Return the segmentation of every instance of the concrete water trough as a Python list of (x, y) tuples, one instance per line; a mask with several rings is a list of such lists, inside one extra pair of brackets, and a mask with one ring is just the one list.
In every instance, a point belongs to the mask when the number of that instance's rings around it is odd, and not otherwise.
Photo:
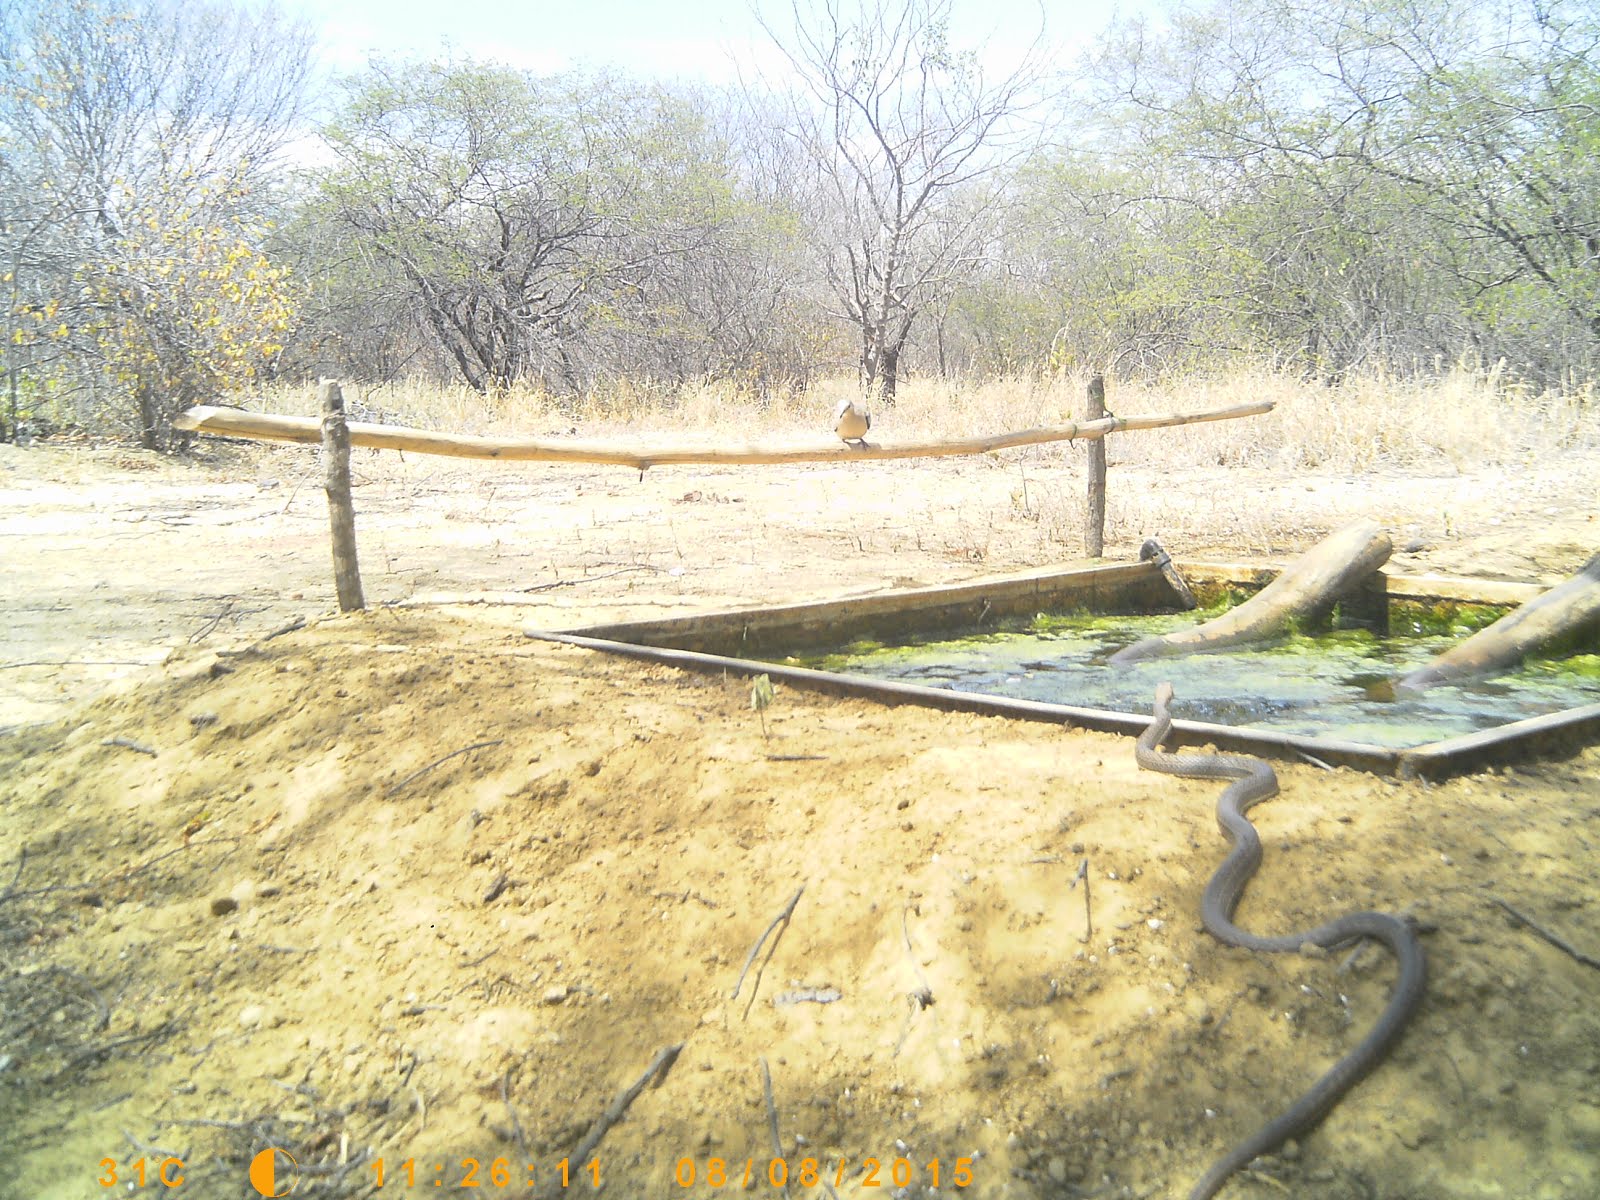
[[(1179, 608), (1177, 594), (1155, 562), (1034, 571), (952, 586), (888, 591), (845, 599), (588, 627), (560, 632), (528, 630), (533, 637), (694, 670), (752, 676), (759, 674), (796, 688), (1017, 719), (1041, 721), (1137, 737), (1149, 724), (1149, 713), (1018, 698), (821, 669), (782, 661), (866, 639), (878, 642), (977, 633), (1047, 613), (1140, 614), (1171, 612)], [(1468, 733), (1399, 746), (1194, 720), (1175, 721), (1175, 741), (1280, 759), (1309, 760), (1379, 773), (1433, 779), (1514, 761), (1564, 755), (1600, 740), (1600, 703), (1589, 703)], [(1387, 634), (1390, 612), (1404, 605), (1465, 604), (1512, 608), (1544, 593), (1542, 585), (1377, 571), (1340, 605), (1340, 620)], [(1273, 567), (1190, 561), (1179, 565), (1183, 577), (1201, 594), (1256, 592), (1277, 575)]]

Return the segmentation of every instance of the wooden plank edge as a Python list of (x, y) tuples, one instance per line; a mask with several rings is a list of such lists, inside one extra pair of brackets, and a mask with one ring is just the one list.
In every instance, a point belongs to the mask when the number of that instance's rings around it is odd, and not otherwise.
[(1471, 772), (1487, 766), (1538, 758), (1567, 757), (1600, 739), (1600, 703), (1546, 714), (1410, 748), (1401, 753), (1397, 771), (1404, 777), (1434, 780)]
[(994, 577), (966, 583), (874, 592), (854, 597), (694, 614), (641, 621), (603, 623), (566, 630), (571, 634), (622, 641), (640, 637), (666, 636), (683, 631), (731, 634), (745, 628), (774, 629), (838, 619), (902, 613), (981, 602), (989, 598), (1016, 600), (1034, 596), (1043, 601), (1054, 600), (1063, 589), (1087, 591), (1151, 582), (1162, 577), (1158, 565), (1148, 562), (1047, 570)]

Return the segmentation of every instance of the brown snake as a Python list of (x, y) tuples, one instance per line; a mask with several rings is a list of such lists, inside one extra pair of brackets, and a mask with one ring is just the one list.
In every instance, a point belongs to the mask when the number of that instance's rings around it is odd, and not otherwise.
[(1421, 1002), (1425, 984), (1425, 958), (1415, 929), (1409, 921), (1391, 914), (1364, 912), (1347, 915), (1305, 933), (1266, 937), (1250, 934), (1233, 923), (1232, 915), (1246, 886), (1260, 864), (1263, 849), (1255, 829), (1244, 814), (1249, 807), (1278, 793), (1278, 778), (1269, 763), (1252, 757), (1216, 754), (1174, 754), (1158, 749), (1173, 727), (1170, 709), (1173, 692), (1169, 682), (1157, 686), (1152, 723), (1138, 739), (1135, 758), (1143, 769), (1189, 777), (1232, 780), (1217, 802), (1218, 824), (1234, 846), (1208, 884), (1201, 900), (1205, 929), (1224, 943), (1262, 952), (1295, 952), (1308, 943), (1329, 950), (1369, 937), (1384, 942), (1395, 955), (1401, 968), (1392, 998), (1381, 1017), (1364, 1039), (1286, 1110), (1220, 1158), (1190, 1192), (1189, 1200), (1211, 1200), (1235, 1172), (1321, 1121), (1349, 1088), (1366, 1075), (1396, 1040)]

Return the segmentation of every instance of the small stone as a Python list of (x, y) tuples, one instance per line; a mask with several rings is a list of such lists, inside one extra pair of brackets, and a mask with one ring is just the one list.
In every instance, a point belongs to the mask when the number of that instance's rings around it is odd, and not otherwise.
[(255, 891), (256, 896), (260, 898), (270, 898), (275, 897), (281, 894), (281, 887), (275, 883), (263, 883), (256, 886)]
[(234, 913), (239, 907), (239, 902), (232, 895), (216, 896), (210, 902), (210, 910), (213, 915), (219, 917)]
[(1067, 1165), (1064, 1158), (1057, 1156), (1050, 1160), (1047, 1167), (1048, 1174), (1053, 1181), (1059, 1184), (1065, 1182), (1067, 1177)]
[(266, 1009), (260, 1004), (251, 1004), (241, 1009), (238, 1018), (239, 1023), (246, 1028), (253, 1028), (262, 1024), (266, 1016)]
[(563, 1003), (569, 995), (569, 989), (563, 985), (556, 985), (545, 990), (542, 997), (542, 1002), (547, 1005), (554, 1005)]

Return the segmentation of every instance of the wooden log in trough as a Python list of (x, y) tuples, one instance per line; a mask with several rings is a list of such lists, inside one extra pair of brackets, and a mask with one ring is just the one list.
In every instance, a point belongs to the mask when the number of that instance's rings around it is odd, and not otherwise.
[[(673, 464), (743, 465), (825, 461), (899, 459), (979, 454), (1009, 448), (1067, 440), (1100, 438), (1115, 431), (1150, 429), (1260, 415), (1273, 411), (1274, 402), (1258, 402), (1196, 413), (1119, 417), (987, 436), (928, 443), (851, 447), (840, 444), (778, 447), (624, 449), (592, 443), (543, 441), (523, 438), (490, 438), (360, 422), (348, 422), (351, 446), (484, 459), (609, 464), (625, 466), (642, 471), (654, 466)], [(187, 410), (173, 421), (175, 430), (258, 439), (317, 444), (321, 440), (320, 422), (313, 418), (269, 415), (213, 406), (201, 406)]]
[(1600, 627), (1600, 554), (1596, 554), (1572, 577), (1481, 630), (1399, 681), (1397, 692), (1416, 694), (1436, 684), (1513, 669), (1530, 655), (1550, 645), (1581, 636), (1588, 629)]
[(1326, 617), (1340, 597), (1357, 588), (1387, 561), (1392, 549), (1390, 540), (1375, 521), (1361, 520), (1334, 533), (1284, 569), (1271, 584), (1249, 600), (1217, 618), (1193, 628), (1142, 640), (1119, 651), (1108, 660), (1113, 665), (1153, 658), (1210, 652), (1269, 639), (1285, 633), (1293, 623), (1310, 625)]

